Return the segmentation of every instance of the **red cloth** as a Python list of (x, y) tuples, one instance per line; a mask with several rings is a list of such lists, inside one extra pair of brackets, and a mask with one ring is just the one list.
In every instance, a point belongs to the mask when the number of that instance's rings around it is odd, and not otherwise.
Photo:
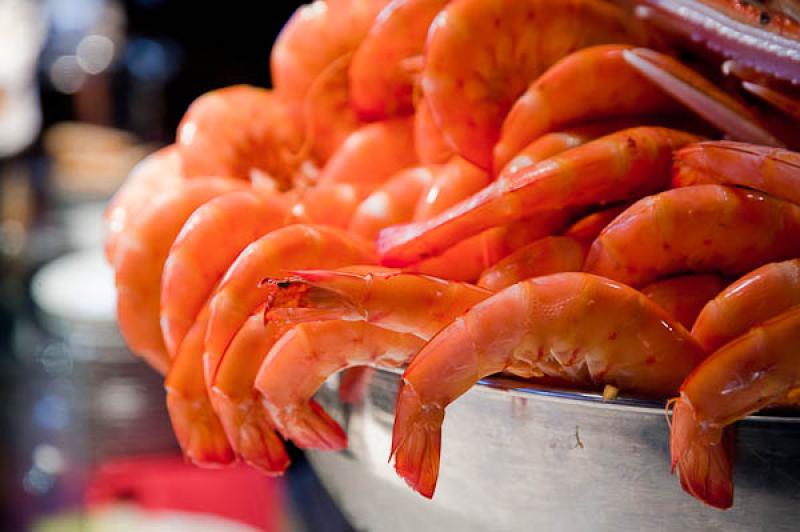
[(214, 470), (202, 469), (186, 464), (179, 458), (170, 456), (123, 459), (105, 463), (92, 473), (86, 493), (86, 502), (88, 507), (119, 501), (134, 503), (151, 510), (168, 510), (212, 514), (247, 524), (268, 532), (281, 531), (283, 500), (282, 479), (267, 477), (247, 466), (241, 465)]

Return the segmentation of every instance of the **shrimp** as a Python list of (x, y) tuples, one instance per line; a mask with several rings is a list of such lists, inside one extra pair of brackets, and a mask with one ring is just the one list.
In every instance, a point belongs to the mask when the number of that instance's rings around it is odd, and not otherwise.
[(362, 186), (377, 188), (396, 172), (417, 164), (413, 142), (413, 126), (411, 118), (396, 118), (363, 126), (348, 136), (339, 150), (332, 156), (323, 169), (319, 177), (319, 185), (327, 185), (333, 183), (349, 183)]
[(169, 353), (174, 354), (199, 311), (228, 267), (244, 248), (254, 240), (281, 226), (288, 215), (285, 206), (278, 195), (260, 195), (250, 189), (233, 192), (214, 198), (197, 209), (189, 218), (173, 244), (164, 265), (161, 283), (160, 324)]
[(694, 135), (669, 129), (653, 127), (640, 127), (613, 133), (557, 155), (514, 174), (505, 180), (494, 182), (473, 196), (426, 221), (383, 229), (378, 240), (378, 250), (386, 266), (402, 266), (439, 253), (460, 240), (492, 227), (548, 210), (587, 206), (636, 198), (665, 188), (669, 180), (669, 168), (672, 151), (698, 139)]
[[(657, 281), (642, 288), (641, 292), (653, 301), (687, 329), (691, 329), (697, 317), (706, 304), (719, 294), (727, 284), (723, 278), (715, 275), (705, 274), (701, 275), (686, 275)], [(695, 340), (700, 340), (694, 334)]]
[(405, 371), (397, 401), (391, 453), (394, 457), (396, 471), (414, 489), (426, 497), (432, 497), (437, 480), (444, 409), (483, 377), (500, 372), (507, 372), (521, 377), (552, 376), (582, 385), (597, 386), (612, 384), (624, 390), (657, 397), (673, 394), (689, 371), (703, 359), (704, 352), (684, 328), (638, 291), (610, 280), (584, 273), (561, 273), (520, 282), (479, 303), (438, 333), (413, 359)]
[(558, 60), (575, 50), (602, 43), (622, 43), (645, 44), (648, 39), (644, 28), (620, 8), (598, 0), (566, 0), (555, 3), (544, 0), (521, 0), (516, 2), (476, 0), (457, 0), (452, 2), (436, 17), (429, 31), (421, 83), (424, 96), (445, 139), (458, 154), (487, 171), (491, 169), (493, 147), (499, 138), (502, 122), (514, 102), (539, 75)]
[(623, 204), (601, 210), (587, 215), (577, 221), (564, 231), (563, 235), (569, 237), (576, 239), (588, 249), (597, 236), (620, 214), (626, 210), (629, 206), (628, 204)]
[(446, 5), (448, 0), (393, 0), (384, 7), (367, 35), (354, 54), (349, 71), (351, 103), (361, 117), (367, 121), (413, 113), (413, 93), (415, 72), (409, 67), (410, 60), (421, 58), (429, 26), (438, 12)]
[(178, 128), (177, 143), (183, 163), (183, 170), (186, 177), (230, 177), (248, 180), (255, 175), (270, 178), (278, 189), (286, 190), (292, 186), (295, 173), (299, 170), (302, 158), (298, 156), (302, 142), (302, 132), (291, 118), (284, 102), (271, 91), (246, 85), (238, 85), (212, 91), (197, 98), (187, 110)]
[(731, 433), (726, 427), (754, 412), (771, 405), (795, 400), (800, 383), (800, 306), (795, 306), (785, 312), (751, 329), (746, 333), (725, 345), (710, 356), (689, 375), (681, 386), (679, 398), (675, 402), (672, 419), (670, 443), (673, 469), (678, 475), (684, 490), (707, 504), (724, 509), (731, 506), (733, 495), (733, 453), (730, 447)]
[(350, 220), (348, 231), (354, 234), (373, 241), (381, 229), (392, 225), (411, 221), (420, 198), (434, 180), (434, 175), (430, 168), (422, 166), (399, 171), (382, 186), (361, 202)]
[(651, 82), (628, 64), (623, 56), (623, 51), (632, 49), (632, 46), (613, 44), (592, 47), (577, 51), (563, 58), (541, 75), (514, 104), (504, 122), (499, 140), (494, 148), (494, 169), (496, 173), (508, 164), (512, 157), (528, 144), (544, 134), (569, 125), (593, 120), (675, 112), (678, 107), (675, 101), (665, 93), (653, 87)]
[(105, 245), (106, 258), (113, 266), (116, 261), (116, 247), (119, 239), (138, 219), (134, 216), (143, 212), (161, 194), (181, 186), (183, 178), (181, 159), (177, 147), (172, 145), (155, 152), (146, 157), (135, 166), (123, 185), (115, 194), (105, 211), (107, 230)]
[(800, 206), (756, 192), (715, 185), (701, 185), (666, 191), (640, 200), (615, 219), (595, 240), (584, 265), (584, 271), (597, 274), (634, 286), (643, 286), (661, 277), (684, 272), (716, 272), (728, 275), (739, 275), (767, 262), (785, 260), (800, 255)]
[(712, 183), (744, 186), (774, 195), (796, 203), (800, 204), (800, 153), (763, 146), (730, 141), (716, 141), (695, 144), (681, 149), (675, 155), (673, 185), (678, 187)]
[(498, 291), (523, 280), (539, 276), (563, 272), (576, 272), (581, 271), (586, 251), (584, 246), (574, 238), (563, 236), (549, 236), (535, 241), (511, 254), (483, 272), (477, 284), (492, 291)]
[(160, 282), (163, 268), (171, 246), (185, 222), (196, 209), (213, 198), (243, 187), (242, 181), (218, 178), (186, 181), (182, 187), (159, 195), (156, 202), (139, 215), (138, 220), (119, 236), (116, 244), (115, 277), (117, 292), (117, 315), (121, 332), (129, 347), (162, 373), (166, 372), (169, 360), (159, 323)]
[(428, 105), (423, 98), (417, 104), (414, 120), (414, 140), (416, 153), (419, 160), (422, 164), (441, 164), (447, 162), (455, 153), (447, 144), (443, 138), (441, 133), (432, 116)]
[(451, 207), (457, 203), (479, 191), (490, 183), (490, 179), (487, 173), (460, 157), (454, 156), (447, 163), (436, 168), (434, 181), (417, 204), (413, 217), (414, 221), (419, 221), (428, 219)]
[(360, 204), (370, 193), (373, 187), (368, 185), (345, 183), (330, 183), (316, 186), (305, 189), (295, 189), (288, 194), (288, 200), (292, 204), (291, 211), (293, 220), (298, 223), (317, 224), (327, 225), (344, 229), (348, 226), (353, 215)]
[(787, 261), (767, 264), (747, 274), (726, 288), (703, 307), (692, 330), (692, 336), (711, 353), (745, 333), (752, 327), (787, 310), (796, 305), (800, 305), (800, 258)]
[(295, 122), (304, 124), (312, 143), (314, 157), (323, 164), (335, 152), (349, 134), (362, 125), (350, 103), (348, 69), (352, 56), (372, 26), (377, 15), (387, 2), (383, 0), (317, 0), (298, 9), (284, 27), (275, 42), (270, 57), (271, 76), (276, 93), (289, 103)]
[(380, 367), (400, 367), (424, 345), (424, 340), (414, 335), (395, 332), (365, 322), (325, 321), (299, 324), (282, 336), (269, 352), (256, 378), (256, 387), (263, 397), (263, 403), (283, 436), (294, 441), (299, 447), (329, 450), (339, 450), (347, 447), (347, 436), (339, 426), (311, 397), (333, 373), (349, 367), (368, 364)]

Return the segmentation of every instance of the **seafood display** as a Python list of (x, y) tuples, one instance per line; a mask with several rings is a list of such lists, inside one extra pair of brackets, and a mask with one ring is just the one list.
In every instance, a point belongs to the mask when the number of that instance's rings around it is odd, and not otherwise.
[[(284, 439), (302, 448), (332, 451), (347, 448), (346, 432), (313, 398), (330, 376), (344, 370), (339, 396), (357, 403), (374, 368), (402, 368), (390, 455), (397, 474), (423, 496), (434, 497), (441, 453), (447, 453), (446, 408), (482, 379), (498, 373), (534, 385), (554, 381), (568, 387), (653, 399), (670, 406), (672, 467), (685, 492), (718, 509), (733, 505), (734, 422), (770, 406), (793, 407), (800, 391), (800, 152), (800, 39), (798, 13), (746, 10), (735, 1), (617, 3), (603, 0), (318, 0), (297, 10), (280, 35), (269, 57), (273, 89), (239, 85), (203, 94), (187, 109), (174, 143), (141, 162), (108, 206), (106, 254), (115, 271), (120, 329), (131, 350), (165, 376), (166, 399), (175, 434), (187, 460), (204, 467), (219, 467), (241, 460), (269, 475), (281, 475), (289, 465)], [(692, 44), (678, 38), (672, 4), (692, 4), (679, 14), (705, 38)], [(753, 33), (775, 42), (773, 47), (755, 45), (745, 38)], [(712, 22), (740, 31), (723, 33)]]

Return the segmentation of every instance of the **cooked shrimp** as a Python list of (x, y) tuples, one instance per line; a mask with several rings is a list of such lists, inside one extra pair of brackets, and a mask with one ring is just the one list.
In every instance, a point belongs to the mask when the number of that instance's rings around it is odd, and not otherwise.
[(429, 190), (434, 179), (434, 175), (429, 167), (420, 166), (401, 170), (359, 204), (350, 221), (348, 231), (369, 240), (375, 240), (380, 230), (391, 225), (410, 222), (414, 215), (418, 202), (425, 191)]
[(340, 400), (344, 403), (358, 404), (362, 401), (374, 373), (374, 369), (368, 366), (356, 366), (347, 369), (341, 375), (338, 387), (338, 395)]
[(415, 356), (404, 373), (397, 402), (392, 447), (396, 470), (416, 491), (429, 498), (433, 495), (438, 475), (441, 431), (445, 408), (484, 377), (502, 371), (526, 378), (537, 376), (554, 376), (580, 385), (597, 386), (612, 384), (623, 390), (658, 397), (673, 394), (683, 379), (705, 354), (684, 328), (643, 295), (631, 288), (603, 278), (583, 273), (562, 273), (533, 279), (516, 284), (479, 303), (440, 332)]
[(434, 168), (435, 179), (424, 195), (420, 198), (413, 216), (414, 221), (426, 220), (440, 213), (481, 190), (490, 183), (490, 176), (484, 171), (460, 157), (454, 156), (445, 164)]
[(359, 127), (360, 122), (350, 104), (349, 85), (347, 71), (353, 54), (372, 26), (376, 16), (387, 2), (383, 0), (318, 0), (298, 8), (284, 27), (273, 45), (270, 59), (271, 75), (275, 91), (289, 103), (297, 123), (304, 123), (312, 141), (314, 157), (323, 163), (333, 154), (348, 135)]
[(441, 132), (432, 117), (429, 107), (423, 97), (417, 104), (414, 121), (414, 140), (416, 153), (419, 160), (422, 164), (441, 164), (446, 162), (456, 153), (447, 144), (443, 138)]
[(800, 256), (800, 206), (756, 192), (715, 185), (700, 185), (666, 191), (640, 200), (616, 218), (594, 242), (584, 265), (584, 271), (614, 279), (632, 286), (643, 286), (658, 278), (685, 272), (716, 272), (728, 275), (739, 275), (765, 263)]
[(533, 80), (554, 63), (575, 50), (602, 43), (646, 43), (647, 35), (639, 23), (618, 7), (596, 0), (564, 0), (556, 3), (544, 0), (520, 0), (515, 2), (476, 0), (456, 0), (448, 5), (431, 24), (420, 86), (446, 141), (462, 156), (485, 170), (491, 170), (492, 150), (499, 137), (502, 123), (511, 106)]
[(796, 399), (800, 381), (800, 306), (795, 306), (725, 345), (710, 356), (689, 375), (681, 386), (680, 395), (674, 406), (671, 428), (671, 451), (673, 468), (677, 473), (685, 490), (707, 504), (723, 509), (731, 506), (733, 494), (732, 464), (734, 455), (726, 446), (724, 435), (726, 427), (750, 414), (770, 405)]
[(339, 426), (312, 398), (329, 376), (348, 367), (370, 364), (380, 367), (400, 367), (425, 344), (418, 336), (388, 330), (365, 322), (325, 321), (305, 323), (296, 326), (283, 335), (271, 349), (258, 374), (256, 387), (263, 397), (263, 403), (283, 436), (291, 439), (300, 447), (339, 451), (347, 446), (346, 434)]
[(302, 132), (291, 118), (284, 102), (269, 90), (243, 85), (238, 85), (212, 91), (197, 98), (187, 110), (178, 128), (177, 143), (183, 163), (183, 170), (186, 177), (230, 177), (248, 180), (255, 175), (270, 178), (278, 189), (290, 189), (295, 173), (299, 170), (302, 159), (299, 154), (302, 142)]
[(171, 145), (149, 155), (135, 166), (123, 185), (114, 195), (105, 211), (106, 228), (105, 253), (107, 259), (113, 266), (116, 260), (116, 246), (119, 239), (138, 219), (137, 217), (151, 204), (155, 202), (158, 195), (179, 187), (183, 178), (180, 155), (176, 146)]
[(748, 81), (742, 81), (742, 88), (762, 99), (781, 111), (789, 118), (796, 121), (800, 121), (800, 100), (786, 95), (768, 86)]
[(722, 291), (702, 309), (692, 330), (692, 336), (711, 353), (732, 340), (744, 334), (752, 327), (783, 312), (796, 305), (800, 305), (800, 258), (781, 262), (767, 264), (745, 275)]
[(446, 5), (448, 0), (393, 0), (382, 10), (369, 32), (355, 52), (349, 69), (351, 103), (362, 118), (369, 120), (383, 119), (413, 112), (413, 93), (415, 73), (408, 63), (422, 56), (428, 29), (436, 14)]
[(183, 186), (159, 195), (155, 203), (138, 215), (138, 219), (121, 234), (116, 242), (115, 279), (117, 291), (117, 315), (121, 332), (131, 350), (141, 356), (157, 370), (164, 373), (169, 365), (169, 359), (162, 335), (159, 321), (160, 283), (162, 272), (170, 247), (186, 221), (196, 209), (214, 197), (230, 192), (244, 185), (241, 181), (217, 178), (185, 181)]
[(340, 228), (346, 228), (359, 205), (374, 187), (370, 185), (366, 185), (346, 183), (330, 183), (303, 189), (296, 189), (287, 193), (287, 200), (291, 205), (292, 219), (298, 223), (322, 224)]
[(632, 50), (632, 46), (613, 44), (592, 47), (577, 51), (565, 57), (552, 66), (538, 78), (514, 104), (504, 122), (499, 140), (494, 148), (494, 171), (499, 172), (525, 146), (544, 134), (572, 124), (594, 120), (674, 112), (678, 107), (675, 100), (657, 88), (646, 78), (628, 64), (623, 56), (623, 50)]
[(728, 141), (715, 141), (690, 145), (676, 152), (673, 182), (674, 186), (689, 186), (697, 184), (714, 183), (744, 186), (765, 192), (800, 204), (800, 153), (757, 145)]
[(639, 127), (614, 133), (564, 152), (514, 174), (506, 180), (496, 181), (473, 196), (432, 218), (422, 222), (384, 229), (379, 236), (378, 249), (384, 263), (390, 266), (402, 266), (439, 253), (456, 242), (489, 228), (547, 210), (595, 205), (639, 197), (665, 188), (669, 180), (669, 168), (672, 151), (698, 139), (694, 135), (669, 129), (653, 127)]
[(588, 248), (605, 227), (611, 223), (616, 217), (627, 209), (628, 204), (623, 204), (601, 210), (585, 216), (577, 221), (564, 231), (563, 235), (574, 238), (580, 242)]
[(365, 125), (349, 135), (340, 148), (330, 159), (321, 172), (319, 179), (320, 186), (335, 183), (349, 183), (361, 186), (370, 186), (374, 189), (382, 184), (390, 177), (398, 171), (417, 164), (413, 142), (413, 126), (411, 118), (397, 118)]
[[(641, 292), (667, 312), (671, 316), (685, 327), (691, 329), (698, 315), (706, 304), (719, 294), (728, 283), (718, 275), (702, 274), (681, 276), (657, 281), (642, 288)], [(694, 339), (699, 339), (693, 333)]]
[(196, 321), (181, 344), (165, 381), (167, 405), (173, 428), (184, 455), (188, 460), (197, 465), (212, 467), (232, 463), (236, 458), (218, 418), (213, 410), (202, 379), (202, 366), (203, 342), (209, 315), (208, 306), (201, 310)]
[(165, 342), (170, 354), (174, 355), (183, 338), (192, 325), (197, 314), (229, 266), (247, 245), (270, 231), (282, 226), (288, 214), (280, 196), (258, 194), (249, 189), (229, 193), (215, 198), (198, 208), (189, 218), (173, 244), (164, 265), (161, 283), (160, 323)]

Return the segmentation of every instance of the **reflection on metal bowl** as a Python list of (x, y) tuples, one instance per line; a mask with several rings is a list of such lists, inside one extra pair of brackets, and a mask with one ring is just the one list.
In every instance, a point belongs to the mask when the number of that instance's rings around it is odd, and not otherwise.
[(430, 501), (411, 491), (387, 463), (399, 373), (377, 370), (360, 405), (342, 405), (331, 382), (317, 395), (321, 403), (344, 426), (349, 438), (349, 449), (339, 453), (310, 452), (310, 460), (328, 490), (358, 530), (400, 531), (445, 530), (473, 531), (590, 530), (638, 531), (737, 530), (796, 530), (800, 514), (800, 417), (756, 416), (739, 423), (734, 508), (724, 512), (706, 507), (684, 493), (669, 469), (668, 431), (663, 404), (623, 398), (605, 403), (599, 395), (542, 388), (514, 387), (507, 381), (484, 381), (448, 408), (443, 433), (440, 478), (434, 498)]

